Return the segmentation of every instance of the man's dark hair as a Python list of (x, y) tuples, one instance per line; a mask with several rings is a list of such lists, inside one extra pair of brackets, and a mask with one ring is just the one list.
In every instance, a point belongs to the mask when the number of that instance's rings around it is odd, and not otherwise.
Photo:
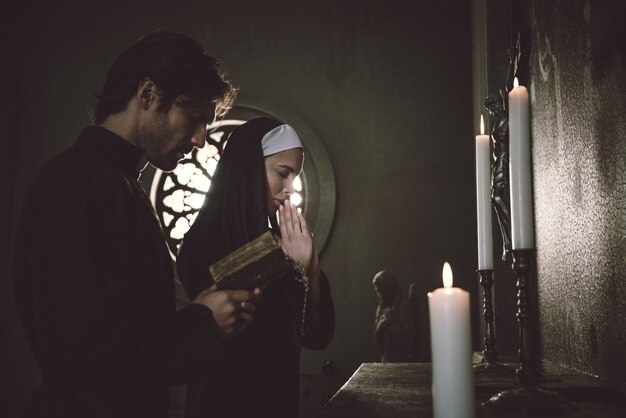
[(164, 31), (155, 31), (144, 36), (120, 54), (108, 70), (106, 79), (101, 93), (96, 95), (97, 101), (92, 116), (93, 122), (99, 126), (108, 116), (122, 112), (136, 92), (141, 80), (151, 79), (159, 89), (160, 99), (159, 111), (168, 111), (174, 100), (181, 95), (187, 96), (188, 102), (202, 104), (214, 103), (216, 107), (216, 116), (223, 117), (231, 107), (237, 92), (228, 79), (222, 63), (210, 54), (206, 50), (199, 42), (185, 35)]

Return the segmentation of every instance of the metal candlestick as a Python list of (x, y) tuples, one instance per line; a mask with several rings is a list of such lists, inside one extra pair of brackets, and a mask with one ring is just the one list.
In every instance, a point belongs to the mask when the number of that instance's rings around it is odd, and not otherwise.
[(519, 335), (519, 367), (516, 372), (518, 380), (521, 384), (522, 388), (503, 391), (493, 396), (483, 406), (495, 406), (514, 411), (521, 411), (525, 414), (547, 416), (555, 416), (569, 413), (572, 408), (570, 402), (555, 392), (539, 388), (540, 375), (538, 364), (538, 353), (536, 339), (536, 319), (534, 315), (535, 311), (531, 305), (531, 287), (535, 284), (530, 280), (533, 278), (531, 261), (534, 250), (513, 250), (513, 263), (512, 267), (518, 278), (518, 300), (517, 304), (518, 310), (517, 314)]
[(478, 272), (480, 276), (480, 283), (483, 289), (483, 315), (486, 327), (486, 333), (484, 339), (484, 348), (482, 353), (485, 361), (489, 364), (493, 364), (497, 362), (498, 354), (496, 347), (495, 332), (493, 320), (494, 320), (494, 316), (492, 304), (492, 295), (491, 291), (493, 283), (493, 278), (494, 270), (479, 270)]
[(482, 353), (482, 361), (474, 366), (475, 373), (492, 375), (511, 374), (515, 371), (513, 368), (498, 363), (498, 353), (496, 347), (496, 341), (494, 321), (494, 316), (492, 300), (492, 292), (494, 269), (489, 270), (478, 270), (480, 277), (480, 283), (483, 289), (483, 316), (485, 323), (485, 336), (483, 341), (484, 347)]
[(537, 362), (535, 337), (536, 333), (531, 322), (530, 291), (530, 284), (532, 270), (531, 261), (533, 250), (513, 250), (513, 268), (518, 278), (518, 310), (517, 315), (519, 327), (519, 358), (520, 364), (516, 373), (521, 384), (525, 387), (535, 387), (539, 382), (540, 376)]

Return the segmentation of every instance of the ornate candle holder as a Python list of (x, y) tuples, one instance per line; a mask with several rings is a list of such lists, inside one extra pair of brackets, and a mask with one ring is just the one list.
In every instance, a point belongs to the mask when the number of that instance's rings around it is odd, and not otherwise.
[(539, 388), (540, 375), (539, 371), (537, 343), (535, 338), (537, 330), (535, 326), (538, 320), (534, 316), (535, 311), (531, 305), (531, 294), (534, 283), (530, 281), (533, 277), (531, 260), (534, 250), (513, 250), (513, 263), (512, 267), (518, 278), (518, 300), (517, 304), (518, 310), (517, 314), (519, 335), (519, 367), (516, 372), (517, 378), (523, 387), (519, 388), (503, 391), (491, 397), (487, 402), (483, 403), (484, 406), (493, 406), (514, 411), (520, 411), (526, 414), (544, 416), (556, 416), (569, 413), (572, 409), (571, 403), (557, 393)]
[(474, 373), (480, 375), (494, 375), (511, 374), (516, 371), (511, 367), (498, 363), (498, 353), (496, 347), (496, 341), (494, 321), (494, 316), (492, 300), (492, 292), (494, 269), (489, 270), (477, 270), (480, 277), (480, 283), (483, 289), (483, 316), (485, 323), (485, 336), (483, 341), (484, 347), (482, 353), (482, 361), (474, 366)]

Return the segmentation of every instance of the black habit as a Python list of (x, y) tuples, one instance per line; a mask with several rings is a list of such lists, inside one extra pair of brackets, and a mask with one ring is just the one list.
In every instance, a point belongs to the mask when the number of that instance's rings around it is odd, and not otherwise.
[(219, 332), (210, 310), (203, 305), (193, 304), (176, 313), (173, 268), (160, 225), (150, 204), (136, 180), (141, 150), (102, 127), (87, 127), (82, 131), (76, 144), (46, 164), (37, 177), (26, 198), (18, 230), (14, 262), (16, 299), (27, 337), (43, 374), (43, 381), (24, 413), (30, 417), (133, 417), (167, 417), (169, 386), (199, 375), (206, 376), (211, 369), (210, 360), (218, 355)]
[[(293, 277), (279, 280), (266, 287), (258, 304), (252, 324), (241, 333), (225, 341), (215, 368), (211, 374), (188, 384), (187, 417), (280, 418), (297, 418), (299, 399), (299, 367), (301, 347), (321, 349), (327, 346), (334, 334), (334, 308), (327, 279), (323, 274), (320, 279), (321, 297), (317, 305), (307, 302), (303, 335), (302, 330), (302, 318), (304, 299), (304, 286)], [(263, 135), (282, 124), (269, 118), (257, 118), (239, 127), (231, 134), (213, 177), (210, 190), (204, 205), (190, 230), (183, 239), (177, 265), (180, 278), (191, 299), (201, 290), (213, 283), (208, 266), (268, 230), (267, 195), (267, 180), (261, 142)], [(277, 224), (274, 214), (271, 218), (273, 226)]]

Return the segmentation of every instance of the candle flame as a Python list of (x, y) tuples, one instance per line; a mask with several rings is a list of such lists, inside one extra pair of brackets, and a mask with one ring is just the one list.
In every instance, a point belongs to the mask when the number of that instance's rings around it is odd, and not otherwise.
[(444, 288), (448, 288), (452, 287), (453, 283), (453, 276), (450, 264), (447, 262), (445, 262), (443, 267), (443, 271), (442, 276), (443, 274), (443, 280)]
[(484, 121), (483, 116), (481, 113), (480, 128), (480, 134), (483, 135), (484, 135)]
[(514, 78), (513, 87), (515, 88), (519, 86), (519, 82), (517, 78), (517, 77)]

